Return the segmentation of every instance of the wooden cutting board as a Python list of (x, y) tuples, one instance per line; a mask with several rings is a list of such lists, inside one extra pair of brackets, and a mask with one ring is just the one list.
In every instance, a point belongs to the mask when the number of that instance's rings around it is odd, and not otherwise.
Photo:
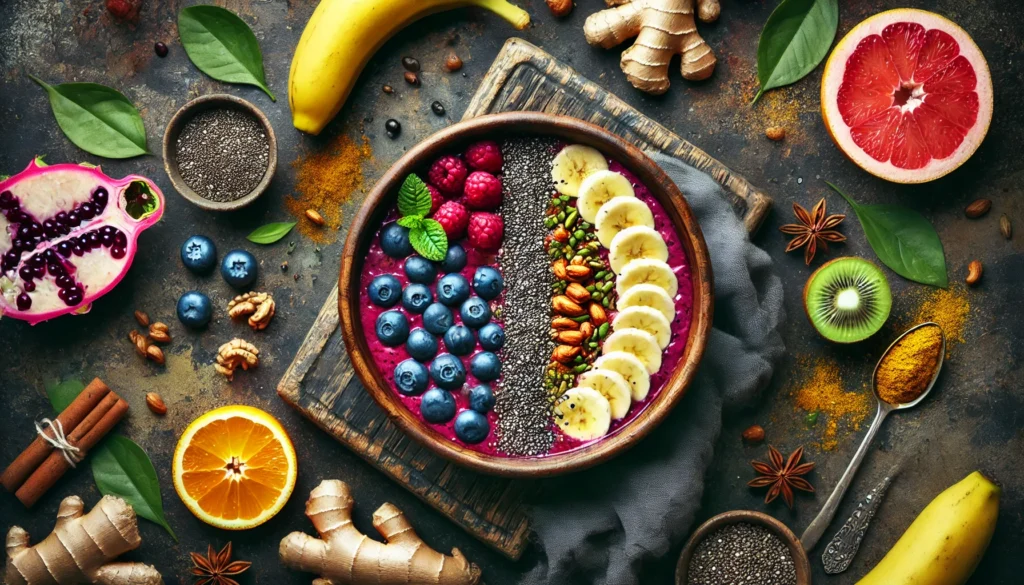
[[(533, 493), (537, 482), (518, 481), (487, 476), (452, 465), (408, 438), (390, 422), (355, 377), (339, 331), (338, 293), (336, 288), (326, 301), (294, 359), (278, 385), (279, 395), (329, 434), (483, 542), (512, 559), (518, 559), (526, 548), (530, 528), (524, 504)], [(642, 147), (665, 152), (709, 173), (725, 186), (738, 213), (751, 232), (757, 229), (770, 207), (771, 200), (725, 166), (532, 45), (519, 39), (510, 39), (496, 59), (463, 117), (468, 118), (488, 113), (519, 110), (533, 110), (570, 115), (604, 127)]]

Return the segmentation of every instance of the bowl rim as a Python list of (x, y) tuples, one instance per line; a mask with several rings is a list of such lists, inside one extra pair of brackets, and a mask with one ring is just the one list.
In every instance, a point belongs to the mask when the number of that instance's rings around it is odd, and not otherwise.
[[(713, 308), (713, 280), (709, 255), (699, 224), (677, 186), (658, 165), (640, 150), (601, 127), (567, 116), (528, 112), (510, 112), (482, 116), (457, 123), (432, 135), (409, 150), (379, 179), (362, 204), (349, 229), (342, 258), (339, 285), (339, 312), (343, 339), (355, 372), (373, 398), (395, 424), (418, 442), (444, 458), (477, 471), (507, 477), (541, 477), (577, 471), (605, 461), (631, 447), (660, 423), (680, 400), (692, 381), (704, 351), (711, 328)], [(607, 437), (582, 447), (548, 456), (514, 458), (482, 453), (446, 439), (419, 419), (405, 406), (376, 369), (370, 354), (359, 316), (360, 271), (364, 249), (375, 231), (368, 231), (383, 204), (391, 202), (403, 178), (443, 153), (452, 151), (453, 143), (469, 143), (498, 133), (554, 136), (569, 141), (591, 144), (635, 173), (662, 205), (682, 237), (683, 246), (690, 259), (694, 301), (689, 338), (683, 356), (657, 398), (649, 404), (628, 424)]]
[[(232, 211), (248, 206), (266, 191), (276, 171), (277, 161), (277, 145), (276, 136), (269, 120), (265, 114), (252, 103), (242, 98), (230, 94), (216, 93), (201, 96), (191, 100), (178, 109), (166, 126), (162, 142), (162, 152), (165, 171), (176, 192), (191, 203), (205, 210), (212, 211)], [(218, 106), (232, 108), (246, 111), (255, 117), (261, 124), (267, 137), (269, 150), (267, 170), (259, 183), (247, 194), (235, 200), (224, 202), (213, 201), (201, 196), (188, 186), (180, 175), (175, 150), (175, 142), (186, 122), (199, 113)]]

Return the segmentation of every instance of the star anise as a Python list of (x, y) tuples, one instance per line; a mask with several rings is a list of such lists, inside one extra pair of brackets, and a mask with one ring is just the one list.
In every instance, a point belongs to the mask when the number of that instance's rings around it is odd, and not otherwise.
[(198, 577), (194, 585), (238, 585), (237, 581), (231, 578), (244, 572), (251, 566), (251, 562), (241, 561), (231, 561), (232, 545), (229, 541), (219, 552), (215, 552), (211, 545), (208, 546), (208, 555), (204, 557), (197, 553), (190, 553), (193, 564), (192, 574)]
[(771, 502), (781, 494), (789, 508), (793, 508), (793, 488), (809, 492), (814, 492), (813, 486), (806, 480), (801, 477), (813, 470), (815, 465), (811, 462), (800, 464), (803, 453), (803, 447), (798, 448), (785, 461), (780, 451), (769, 445), (769, 463), (752, 460), (751, 465), (760, 475), (747, 484), (751, 487), (766, 487), (770, 486), (765, 499), (766, 504)]
[(783, 225), (779, 228), (783, 233), (795, 236), (786, 248), (787, 253), (805, 246), (805, 265), (810, 265), (818, 249), (827, 252), (827, 242), (835, 243), (845, 241), (846, 237), (835, 229), (845, 218), (844, 214), (826, 215), (826, 202), (823, 197), (814, 207), (810, 213), (798, 203), (793, 204), (794, 213), (800, 223)]

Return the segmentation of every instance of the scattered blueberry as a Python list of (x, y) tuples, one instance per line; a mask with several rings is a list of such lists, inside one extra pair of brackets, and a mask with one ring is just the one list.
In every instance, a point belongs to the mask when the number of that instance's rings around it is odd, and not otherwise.
[(504, 284), (503, 278), (497, 269), (489, 266), (480, 266), (475, 272), (472, 284), (474, 289), (479, 296), (487, 300), (491, 300), (497, 298), (503, 290)]
[(409, 239), (409, 232), (408, 228), (403, 227), (394, 222), (392, 222), (383, 227), (380, 234), (380, 245), (385, 254), (393, 258), (403, 258), (414, 252)]
[(447, 331), (454, 323), (453, 315), (450, 309), (442, 304), (436, 302), (429, 305), (425, 310), (423, 314), (423, 326), (431, 333), (438, 336), (444, 335)]
[(460, 359), (450, 354), (445, 353), (438, 356), (434, 360), (430, 365), (430, 374), (437, 386), (446, 390), (453, 390), (459, 388), (465, 381), (466, 374), (465, 369)]
[(244, 250), (238, 249), (228, 252), (224, 257), (221, 266), (221, 273), (225, 281), (230, 285), (236, 288), (241, 289), (249, 286), (257, 277), (258, 266), (256, 258), (250, 253)]
[(484, 414), (492, 410), (495, 404), (495, 398), (491, 386), (487, 384), (480, 384), (472, 388), (469, 393), (469, 403), (471, 408), (479, 413)]
[(190, 291), (185, 293), (179, 298), (176, 309), (178, 318), (186, 327), (197, 329), (204, 327), (208, 324), (212, 317), (213, 308), (210, 299), (203, 293), (196, 291)]
[(411, 313), (416, 314), (422, 314), (433, 301), (433, 295), (429, 287), (418, 283), (414, 283), (407, 286), (402, 293), (402, 304), (405, 309)]
[(375, 328), (378, 339), (386, 346), (395, 347), (404, 343), (409, 335), (409, 326), (408, 321), (404, 314), (395, 310), (391, 310), (383, 313), (378, 316)]
[(469, 284), (465, 277), (457, 273), (444, 275), (437, 283), (437, 297), (440, 302), (449, 306), (458, 306), (468, 298), (471, 292)]
[(409, 334), (406, 346), (407, 351), (411, 357), (421, 362), (427, 362), (435, 356), (438, 350), (438, 342), (436, 338), (423, 328), (415, 328)]
[(441, 268), (445, 274), (459, 272), (467, 265), (467, 256), (463, 247), (458, 244), (449, 245), (445, 258), (441, 263)]
[(494, 352), (501, 349), (505, 340), (505, 333), (502, 327), (495, 323), (488, 323), (479, 329), (478, 335), (481, 346), (486, 350)]
[(406, 359), (397, 365), (394, 371), (394, 381), (400, 393), (407, 396), (416, 396), (421, 394), (426, 390), (428, 383), (428, 372), (426, 367), (422, 364), (413, 359)]
[(452, 394), (438, 388), (431, 388), (421, 397), (420, 407), (421, 413), (424, 419), (428, 422), (437, 424), (449, 422), (454, 416), (456, 411), (456, 404), (455, 399)]
[(394, 275), (379, 275), (373, 279), (368, 287), (368, 292), (371, 302), (379, 306), (387, 308), (396, 305), (402, 297), (401, 283)]
[(407, 258), (404, 265), (406, 274), (410, 281), (419, 283), (432, 284), (437, 275), (437, 269), (435, 264), (418, 255), (414, 255)]
[(464, 302), (460, 309), (460, 315), (464, 324), (473, 328), (479, 328), (488, 323), (491, 316), (491, 311), (488, 302), (479, 297), (471, 297)]
[(469, 444), (477, 444), (485, 440), (490, 432), (490, 425), (486, 417), (482, 414), (473, 410), (463, 410), (456, 418), (454, 426), (454, 430), (457, 437), (462, 441)]
[(185, 267), (192, 272), (199, 274), (207, 274), (211, 272), (216, 265), (217, 259), (216, 247), (213, 241), (208, 237), (200, 235), (193, 235), (184, 242), (181, 248), (181, 259)]
[(477, 353), (470, 361), (470, 368), (473, 375), (479, 380), (484, 382), (493, 381), (500, 377), (501, 371), (501, 364), (496, 354), (488, 351)]
[(462, 356), (470, 354), (474, 348), (476, 344), (472, 331), (468, 327), (461, 325), (457, 325), (448, 329), (444, 336), (444, 340), (445, 346), (450, 353), (455, 355)]

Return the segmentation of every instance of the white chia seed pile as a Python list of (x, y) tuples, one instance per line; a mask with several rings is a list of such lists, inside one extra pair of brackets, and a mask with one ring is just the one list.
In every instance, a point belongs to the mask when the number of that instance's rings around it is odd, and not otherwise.
[(556, 142), (548, 139), (526, 138), (505, 141), (501, 147), (503, 159), (503, 199), (504, 239), (499, 261), (506, 282), (503, 312), (506, 340), (503, 350), (503, 377), (496, 390), (497, 449), (511, 455), (535, 456), (547, 453), (555, 441), (551, 422), (551, 404), (544, 386), (544, 375), (555, 343), (549, 338), (551, 286), (554, 278), (543, 242), (548, 231), (543, 222), (550, 195), (551, 179), (550, 171)]
[(786, 545), (766, 528), (746, 523), (738, 523), (723, 527), (703, 539), (696, 548), (690, 562), (687, 585), (797, 585), (794, 561)]
[(176, 157), (182, 180), (197, 194), (212, 201), (223, 202), (236, 200), (250, 193), (261, 182), (269, 163), (269, 141), (260, 122), (250, 114), (234, 109), (212, 109), (198, 114), (186, 122), (176, 142)]

